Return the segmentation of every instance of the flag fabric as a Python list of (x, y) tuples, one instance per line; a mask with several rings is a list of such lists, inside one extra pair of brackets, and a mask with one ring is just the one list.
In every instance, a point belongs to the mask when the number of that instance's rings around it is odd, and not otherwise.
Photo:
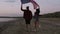
[(33, 0), (21, 0), (21, 3), (24, 4), (31, 2), (33, 5), (35, 10), (39, 5)]
[(21, 3), (24, 4), (29, 3), (31, 1), (29, 0), (21, 0)]
[(39, 6), (34, 0), (30, 0), (34, 7), (35, 10), (38, 6), (39, 8)]

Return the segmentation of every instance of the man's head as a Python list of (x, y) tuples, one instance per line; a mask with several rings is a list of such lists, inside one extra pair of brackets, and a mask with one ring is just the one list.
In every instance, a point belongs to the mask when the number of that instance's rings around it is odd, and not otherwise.
[(26, 9), (29, 10), (29, 6), (27, 6)]

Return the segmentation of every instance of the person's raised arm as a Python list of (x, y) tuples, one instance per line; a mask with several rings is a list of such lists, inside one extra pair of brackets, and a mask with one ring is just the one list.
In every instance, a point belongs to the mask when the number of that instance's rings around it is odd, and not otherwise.
[(23, 10), (22, 7), (22, 3), (21, 6), (21, 10)]
[(26, 10), (22, 9), (22, 3), (21, 6), (21, 10), (24, 11)]

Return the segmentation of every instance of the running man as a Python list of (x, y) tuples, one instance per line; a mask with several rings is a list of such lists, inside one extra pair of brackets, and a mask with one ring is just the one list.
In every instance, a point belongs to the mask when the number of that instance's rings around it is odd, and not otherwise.
[(40, 27), (39, 22), (39, 18), (40, 8), (36, 9), (36, 12), (34, 13), (35, 25), (36, 31), (38, 26), (39, 27)]
[(26, 28), (28, 32), (29, 27), (30, 29), (30, 24), (32, 17), (32, 13), (29, 9), (29, 6), (26, 7), (26, 9), (22, 9), (22, 4), (21, 6), (21, 10), (24, 12), (23, 17), (24, 18), (26, 23)]

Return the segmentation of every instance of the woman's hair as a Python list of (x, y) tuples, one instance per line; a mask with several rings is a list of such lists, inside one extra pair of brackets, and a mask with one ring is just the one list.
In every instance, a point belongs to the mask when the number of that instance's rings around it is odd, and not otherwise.
[(40, 13), (40, 9), (39, 8), (35, 10), (37, 11), (35, 12)]

